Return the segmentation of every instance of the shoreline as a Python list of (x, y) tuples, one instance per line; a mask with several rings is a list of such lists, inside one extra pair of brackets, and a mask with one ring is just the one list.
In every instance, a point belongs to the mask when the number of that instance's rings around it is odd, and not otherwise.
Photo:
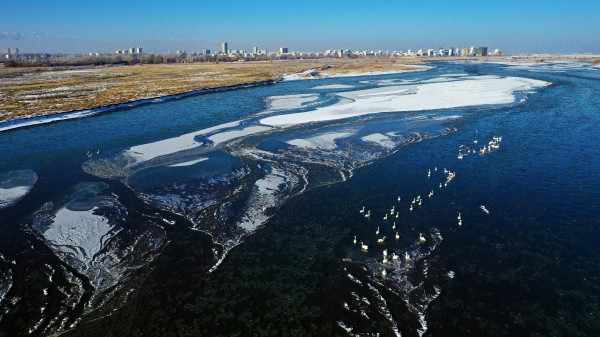
[(4, 132), (20, 128), (29, 127), (51, 123), (94, 116), (103, 113), (123, 109), (151, 104), (161, 103), (167, 101), (175, 100), (197, 95), (207, 94), (224, 91), (229, 91), (267, 85), (279, 83), (282, 80), (275, 80), (271, 81), (266, 81), (228, 86), (195, 90), (171, 95), (160, 96), (131, 101), (129, 102), (100, 106), (96, 108), (76, 110), (26, 118), (12, 120), (4, 122), (0, 122), (0, 132)]
[(414, 70), (373, 71), (361, 72), (357, 69), (356, 71), (347, 73), (319, 73), (320, 77), (303, 77), (298, 75), (304, 72), (289, 74), (280, 74), (278, 79), (229, 85), (186, 91), (180, 93), (137, 99), (121, 103), (102, 105), (92, 108), (79, 109), (36, 116), (27, 117), (0, 122), (0, 132), (5, 132), (21, 128), (29, 127), (68, 120), (89, 117), (104, 113), (143, 105), (152, 104), (204, 94), (249, 88), (258, 86), (274, 84), (290, 80), (286, 77), (292, 76), (296, 80), (318, 79), (344, 77), (363, 76), (372, 76), (408, 72), (425, 71), (431, 69), (431, 66), (421, 65), (416, 65), (396, 64), (403, 67), (414, 67)]

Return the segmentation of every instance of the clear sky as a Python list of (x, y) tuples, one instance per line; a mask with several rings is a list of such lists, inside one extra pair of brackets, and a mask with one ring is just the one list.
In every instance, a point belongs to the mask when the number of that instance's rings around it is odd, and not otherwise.
[(272, 51), (282, 46), (288, 46), (290, 50), (319, 51), (329, 49), (392, 50), (423, 49), (444, 47), (487, 46), (492, 50), (498, 48), (508, 53), (537, 52), (572, 53), (600, 53), (600, 0), (482, 0), (397, 0), (393, 1), (363, 0), (299, 0), (253, 0), (145, 1), (27, 0), (7, 1), (0, 3), (0, 47), (17, 47), (22, 52), (78, 53), (83, 52), (107, 52), (139, 45), (147, 52), (218, 50), (222, 41), (228, 41), (230, 49), (250, 49), (254, 46)]

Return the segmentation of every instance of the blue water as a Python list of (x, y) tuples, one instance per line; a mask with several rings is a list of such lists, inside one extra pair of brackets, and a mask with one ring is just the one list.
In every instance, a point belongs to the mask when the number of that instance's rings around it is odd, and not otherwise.
[[(202, 95), (115, 111), (85, 118), (0, 133), (0, 170), (33, 170), (39, 177), (32, 191), (14, 206), (0, 210), (0, 285), (12, 284), (0, 303), (0, 335), (49, 335), (64, 331), (73, 336), (139, 335), (348, 335), (343, 326), (358, 334), (449, 336), (595, 336), (600, 334), (600, 152), (600, 69), (576, 64), (524, 67), (439, 62), (426, 72), (367, 77), (297, 81)], [(225, 123), (253, 117), (268, 108), (267, 96), (313, 93), (314, 85), (349, 84), (356, 90), (376, 87), (379, 80), (424, 80), (455, 73), (527, 77), (553, 83), (533, 93), (517, 93), (515, 104), (389, 114), (307, 125), (250, 136), (227, 144), (218, 150), (188, 154), (211, 158), (188, 167), (170, 167), (160, 164), (121, 170), (120, 155), (132, 146), (154, 142)], [(128, 213), (118, 238), (126, 243), (146, 228), (148, 241), (161, 248), (143, 258), (129, 254), (125, 264), (135, 270), (97, 300), (93, 277), (78, 269), (72, 260), (59, 254), (36, 228), (34, 215), (49, 201), (58, 206), (77, 193), (80, 182), (106, 182)], [(356, 135), (336, 143), (336, 150), (296, 150), (285, 141), (351, 129)], [(501, 135), (500, 148), (483, 156), (473, 155), (457, 160), (459, 145), (479, 146)], [(392, 149), (363, 143), (358, 138), (375, 132), (400, 134)], [(264, 199), (252, 187), (257, 180), (279, 176), (283, 179), (276, 193)], [(387, 277), (381, 277), (383, 249), (400, 254), (408, 253), (413, 259), (386, 265)], [(99, 161), (119, 166), (119, 174), (106, 174), (85, 168)], [(319, 104), (328, 105), (338, 101), (327, 93), (349, 89), (320, 90)], [(381, 216), (394, 205), (399, 215), (396, 228)], [(250, 218), (265, 220), (249, 232), (237, 225)], [(445, 180), (444, 167), (456, 173), (456, 178), (441, 190), (437, 185)], [(275, 155), (257, 158), (244, 155), (246, 149), (259, 149)], [(354, 235), (370, 247), (366, 254), (352, 242)], [(412, 198), (421, 195), (424, 204), (409, 211)], [(384, 245), (377, 244), (376, 227), (387, 237)], [(358, 212), (363, 206), (374, 213), (369, 221)], [(416, 242), (420, 232), (428, 239), (423, 245)], [(303, 107), (288, 112), (309, 111), (315, 107)], [(457, 225), (457, 212), (462, 216), (462, 226)]]

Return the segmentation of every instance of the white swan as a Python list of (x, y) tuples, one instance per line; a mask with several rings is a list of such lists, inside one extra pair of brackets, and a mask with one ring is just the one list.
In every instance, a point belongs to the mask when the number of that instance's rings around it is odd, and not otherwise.
[(396, 232), (395, 237), (396, 240), (399, 240), (400, 236), (399, 236), (398, 232)]
[(355, 244), (356, 246), (357, 240), (356, 236), (355, 235), (354, 237), (353, 244)]
[(423, 237), (422, 233), (419, 233), (419, 242), (422, 243), (426, 242), (426, 240), (424, 236)]
[(480, 206), (480, 207), (484, 213), (485, 212), (486, 214), (490, 214), (489, 210), (483, 205)]
[(361, 249), (364, 251), (368, 251), (368, 246), (366, 245), (361, 241)]
[(376, 235), (379, 235), (380, 233), (380, 229), (378, 225), (376, 232)]
[(383, 236), (383, 238), (378, 239), (377, 242), (379, 244), (383, 244), (385, 242), (386, 236)]

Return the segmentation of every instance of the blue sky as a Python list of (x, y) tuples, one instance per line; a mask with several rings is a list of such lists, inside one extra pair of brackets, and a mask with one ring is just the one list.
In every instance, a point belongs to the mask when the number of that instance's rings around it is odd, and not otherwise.
[(22, 52), (108, 52), (132, 46), (142, 46), (146, 52), (165, 52), (178, 50), (197, 51), (204, 49), (217, 50), (222, 41), (228, 41), (231, 49), (250, 49), (255, 45), (261, 49), (274, 50), (284, 45), (292, 50), (313, 51), (332, 49), (402, 50), (486, 45), (491, 49), (499, 48), (510, 53), (534, 52), (579, 53), (600, 53), (600, 0), (557, 1), (553, 0), (513, 0), (495, 1), (434, 0), (358, 1), (351, 0), (255, 1), (220, 0), (210, 1), (104, 1), (21, 0), (17, 1), (4, 1), (0, 7), (0, 47), (17, 47)]

